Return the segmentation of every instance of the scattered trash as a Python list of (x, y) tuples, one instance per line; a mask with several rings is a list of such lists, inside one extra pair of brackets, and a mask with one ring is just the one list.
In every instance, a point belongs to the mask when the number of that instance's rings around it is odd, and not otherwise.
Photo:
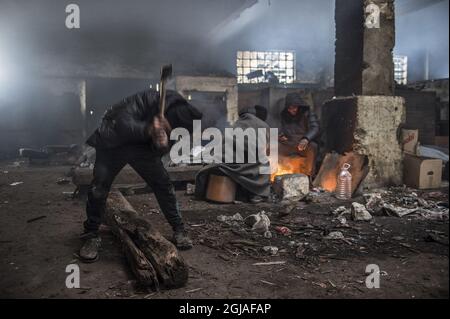
[(72, 198), (75, 196), (75, 192), (73, 191), (65, 192), (67, 191), (61, 193), (63, 194), (63, 195), (67, 197)]
[(273, 236), (271, 232), (269, 231), (265, 231), (263, 236), (267, 239), (271, 239)]
[(56, 183), (59, 185), (66, 185), (71, 183), (72, 182), (68, 179), (64, 178), (59, 178), (61, 179), (58, 179)]
[(195, 185), (190, 183), (189, 182), (186, 186), (186, 194), (189, 195), (194, 195), (195, 191)]
[(324, 289), (328, 288), (326, 287), (328, 286), (324, 283), (320, 283), (312, 282), (312, 284), (316, 285)]
[(332, 215), (343, 215), (351, 212), (344, 206), (341, 206), (337, 208), (332, 212)]
[(306, 247), (303, 245), (299, 245), (296, 250), (295, 257), (301, 259), (303, 259), (305, 257), (304, 254), (306, 250)]
[(285, 236), (290, 236), (292, 232), (288, 227), (282, 226), (276, 226), (275, 229), (277, 232)]
[(218, 216), (217, 219), (218, 221), (226, 224), (232, 226), (236, 226), (238, 225), (244, 220), (242, 216), (238, 213), (236, 213), (236, 214), (232, 216), (222, 215)]
[(403, 186), (405, 187), (392, 187), (387, 190), (377, 191), (370, 193), (364, 194), (366, 205), (366, 209), (373, 214), (383, 214), (400, 218), (412, 215), (426, 219), (435, 220), (447, 220), (449, 217), (449, 210), (448, 205), (439, 205), (439, 202), (448, 201), (447, 195), (438, 191), (426, 193), (419, 196), (416, 190)]
[(383, 208), (383, 204), (382, 193), (373, 193), (369, 194), (365, 194), (363, 195), (366, 203), (366, 208), (370, 213), (375, 214), (379, 214), (382, 212)]
[(189, 290), (184, 293), (191, 293), (199, 291), (205, 289), (203, 288), (198, 288), (190, 290)]
[(45, 218), (48, 217), (44, 215), (42, 216), (37, 217), (27, 220), (27, 223), (31, 223)]
[(449, 246), (449, 240), (445, 241), (439, 238), (437, 235), (433, 234), (429, 234), (424, 238), (425, 242), (429, 242), (438, 243), (445, 246)]
[(273, 283), (268, 281), (262, 280), (259, 281), (261, 282), (272, 286), (276, 286), (277, 285)]
[(364, 205), (354, 202), (352, 205), (351, 209), (352, 219), (355, 221), (369, 221), (372, 219), (372, 215), (369, 213)]
[(248, 216), (244, 221), (247, 226), (252, 228), (251, 229), (251, 230), (256, 232), (265, 234), (269, 229), (270, 225), (270, 220), (269, 218), (264, 211), (261, 211), (260, 213)]
[(328, 283), (334, 288), (338, 287), (330, 280), (328, 280)]
[(338, 231), (333, 231), (335, 232), (330, 232), (326, 237), (325, 235), (324, 239), (331, 240), (341, 240), (345, 239), (345, 238), (342, 232)]
[(342, 226), (348, 226), (347, 219), (343, 216), (339, 216), (336, 218)]
[(253, 266), (267, 266), (278, 265), (282, 265), (286, 263), (286, 261), (275, 261), (273, 262), (262, 262), (254, 263)]
[(8, 185), (12, 186), (15, 186), (23, 184), (23, 182), (14, 182)]
[(264, 248), (263, 246), (263, 251), (270, 254), (271, 255), (276, 255), (278, 253), (279, 249), (278, 247), (274, 246), (265, 246)]

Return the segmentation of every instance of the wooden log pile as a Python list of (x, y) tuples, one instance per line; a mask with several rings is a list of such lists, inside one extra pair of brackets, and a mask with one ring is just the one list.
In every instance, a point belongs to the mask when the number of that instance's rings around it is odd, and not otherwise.
[(119, 191), (112, 191), (107, 201), (104, 217), (106, 223), (115, 235), (121, 241), (122, 247), (131, 268), (139, 283), (144, 286), (157, 290), (161, 288), (178, 288), (186, 285), (188, 278), (188, 266), (174, 245), (160, 234), (157, 230), (153, 228), (149, 221), (139, 215), (125, 198)]

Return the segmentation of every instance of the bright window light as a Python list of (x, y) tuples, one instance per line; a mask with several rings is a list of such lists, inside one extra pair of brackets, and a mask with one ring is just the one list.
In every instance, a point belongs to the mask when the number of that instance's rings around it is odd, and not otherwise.
[(408, 57), (406, 56), (398, 55), (394, 55), (394, 70), (395, 80), (398, 84), (402, 85), (406, 85), (407, 83), (408, 71)]
[(237, 69), (238, 83), (267, 83), (273, 81), (273, 80), (284, 84), (294, 83), (296, 79), (296, 56), (295, 51), (237, 51)]

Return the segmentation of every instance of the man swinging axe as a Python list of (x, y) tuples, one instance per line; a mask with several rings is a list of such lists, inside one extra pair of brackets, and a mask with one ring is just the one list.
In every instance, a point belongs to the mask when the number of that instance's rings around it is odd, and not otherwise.
[(167, 91), (165, 87), (166, 82), (172, 71), (172, 66), (166, 66), (162, 68), (161, 77), (160, 92), (150, 89), (126, 98), (119, 103), (109, 108), (105, 114), (99, 127), (89, 138), (86, 143), (96, 149), (96, 159), (94, 169), (94, 177), (89, 189), (86, 207), (87, 218), (84, 224), (84, 232), (82, 236), (85, 241), (79, 254), (83, 262), (95, 262), (98, 258), (98, 251), (101, 241), (98, 232), (109, 191), (114, 179), (124, 166), (128, 164), (140, 175), (151, 188), (155, 195), (162, 212), (174, 231), (173, 242), (180, 249), (192, 249), (192, 243), (186, 233), (175, 194), (174, 188), (160, 158), (170, 149), (169, 137), (171, 129), (181, 127), (193, 132), (193, 121), (201, 119), (202, 115), (196, 108), (188, 103), (181, 95), (174, 91)]

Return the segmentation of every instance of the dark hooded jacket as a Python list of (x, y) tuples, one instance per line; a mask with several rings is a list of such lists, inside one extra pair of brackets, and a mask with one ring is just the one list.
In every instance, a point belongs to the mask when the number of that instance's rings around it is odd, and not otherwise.
[[(148, 132), (148, 127), (152, 120), (159, 112), (159, 92), (151, 89), (136, 94), (126, 98), (119, 103), (109, 108), (104, 115), (101, 123), (99, 127), (88, 139), (86, 143), (91, 146), (96, 148), (105, 149), (114, 148), (126, 145), (143, 145), (141, 144), (153, 145)], [(198, 111), (195, 107), (189, 104), (178, 92), (168, 90), (166, 98), (166, 107), (165, 116), (172, 128), (182, 127), (187, 129), (192, 133), (193, 125), (193, 120), (202, 119), (202, 113)]]
[[(280, 133), (288, 137), (290, 142), (299, 143), (304, 138), (311, 142), (315, 141), (318, 137), (320, 133), (320, 126), (319, 121), (315, 113), (311, 109), (309, 106), (298, 93), (287, 94), (285, 107), (281, 113), (281, 126)], [(295, 117), (288, 113), (288, 106), (299, 106), (299, 111)]]

